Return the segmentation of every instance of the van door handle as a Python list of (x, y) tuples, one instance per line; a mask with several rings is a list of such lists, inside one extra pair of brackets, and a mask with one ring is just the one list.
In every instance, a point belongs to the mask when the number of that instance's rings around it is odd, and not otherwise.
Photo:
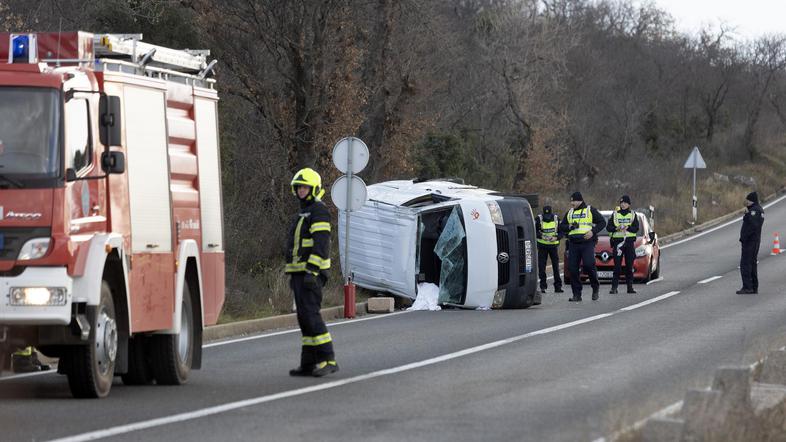
[(148, 244), (147, 243), (146, 248), (152, 249), (157, 248), (160, 246), (157, 244)]
[(215, 248), (220, 246), (220, 244), (210, 243), (208, 244), (208, 248)]

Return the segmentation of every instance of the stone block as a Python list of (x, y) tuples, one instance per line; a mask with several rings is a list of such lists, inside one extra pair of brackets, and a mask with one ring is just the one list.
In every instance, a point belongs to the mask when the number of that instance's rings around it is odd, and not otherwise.
[(712, 387), (713, 390), (717, 390), (721, 392), (721, 399), (724, 405), (731, 406), (735, 408), (748, 408), (750, 405), (750, 395), (752, 380), (752, 371), (749, 366), (724, 366), (716, 369)]
[(367, 300), (367, 309), (369, 313), (392, 313), (394, 310), (394, 298), (390, 297), (372, 297)]
[(681, 420), (663, 417), (654, 418), (648, 419), (640, 431), (640, 440), (643, 442), (678, 442), (681, 440), (684, 422)]
[(782, 384), (786, 385), (786, 350), (779, 350), (777, 351), (770, 352), (764, 362), (759, 380), (760, 382), (770, 384)]

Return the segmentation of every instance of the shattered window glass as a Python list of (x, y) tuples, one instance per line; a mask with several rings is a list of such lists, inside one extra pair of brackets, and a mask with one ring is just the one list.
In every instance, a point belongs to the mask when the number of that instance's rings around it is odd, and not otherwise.
[(464, 290), (466, 266), (464, 258), (464, 240), (466, 236), (457, 207), (453, 209), (434, 249), (434, 253), (441, 259), (441, 269), (439, 287), (439, 295), (438, 302), (460, 304)]

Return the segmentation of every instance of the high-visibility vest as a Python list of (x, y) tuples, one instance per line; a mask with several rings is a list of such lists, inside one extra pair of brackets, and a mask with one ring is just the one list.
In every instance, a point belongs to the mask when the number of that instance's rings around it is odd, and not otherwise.
[[(615, 210), (613, 216), (613, 221), (616, 227), (625, 226), (630, 227), (633, 222), (635, 214), (631, 211), (626, 215), (621, 214), (620, 212)], [(635, 237), (637, 234), (627, 231), (623, 232), (618, 230), (613, 232), (612, 233), (611, 238), (628, 238)]]
[[(537, 238), (537, 242), (544, 245), (558, 245), (560, 240), (557, 240), (557, 223), (556, 214), (551, 221), (544, 221), (543, 217), (540, 213), (538, 216), (540, 223), (540, 228), (541, 238)], [(553, 240), (547, 240), (543, 238), (550, 237), (556, 238)]]
[(593, 222), (590, 205), (585, 207), (585, 208), (576, 210), (570, 209), (568, 213), (568, 225), (572, 225), (574, 223), (578, 223), (578, 228), (572, 229), (569, 233), (569, 235), (583, 235), (592, 230), (593, 226)]

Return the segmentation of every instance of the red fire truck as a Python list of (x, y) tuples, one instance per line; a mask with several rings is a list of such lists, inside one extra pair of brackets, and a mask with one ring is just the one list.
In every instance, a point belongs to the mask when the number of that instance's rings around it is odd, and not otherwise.
[(211, 74), (215, 61), (207, 64), (208, 51), (175, 50), (143, 43), (140, 35), (73, 33), (0, 34), (0, 371), (8, 366), (10, 352), (32, 345), (48, 356), (59, 358), (57, 373), (65, 374), (74, 397), (106, 397), (116, 375), (126, 384), (181, 384), (187, 381), (191, 369), (200, 369), (203, 327), (216, 323), (224, 300), (224, 262), (217, 103), (218, 97)]

